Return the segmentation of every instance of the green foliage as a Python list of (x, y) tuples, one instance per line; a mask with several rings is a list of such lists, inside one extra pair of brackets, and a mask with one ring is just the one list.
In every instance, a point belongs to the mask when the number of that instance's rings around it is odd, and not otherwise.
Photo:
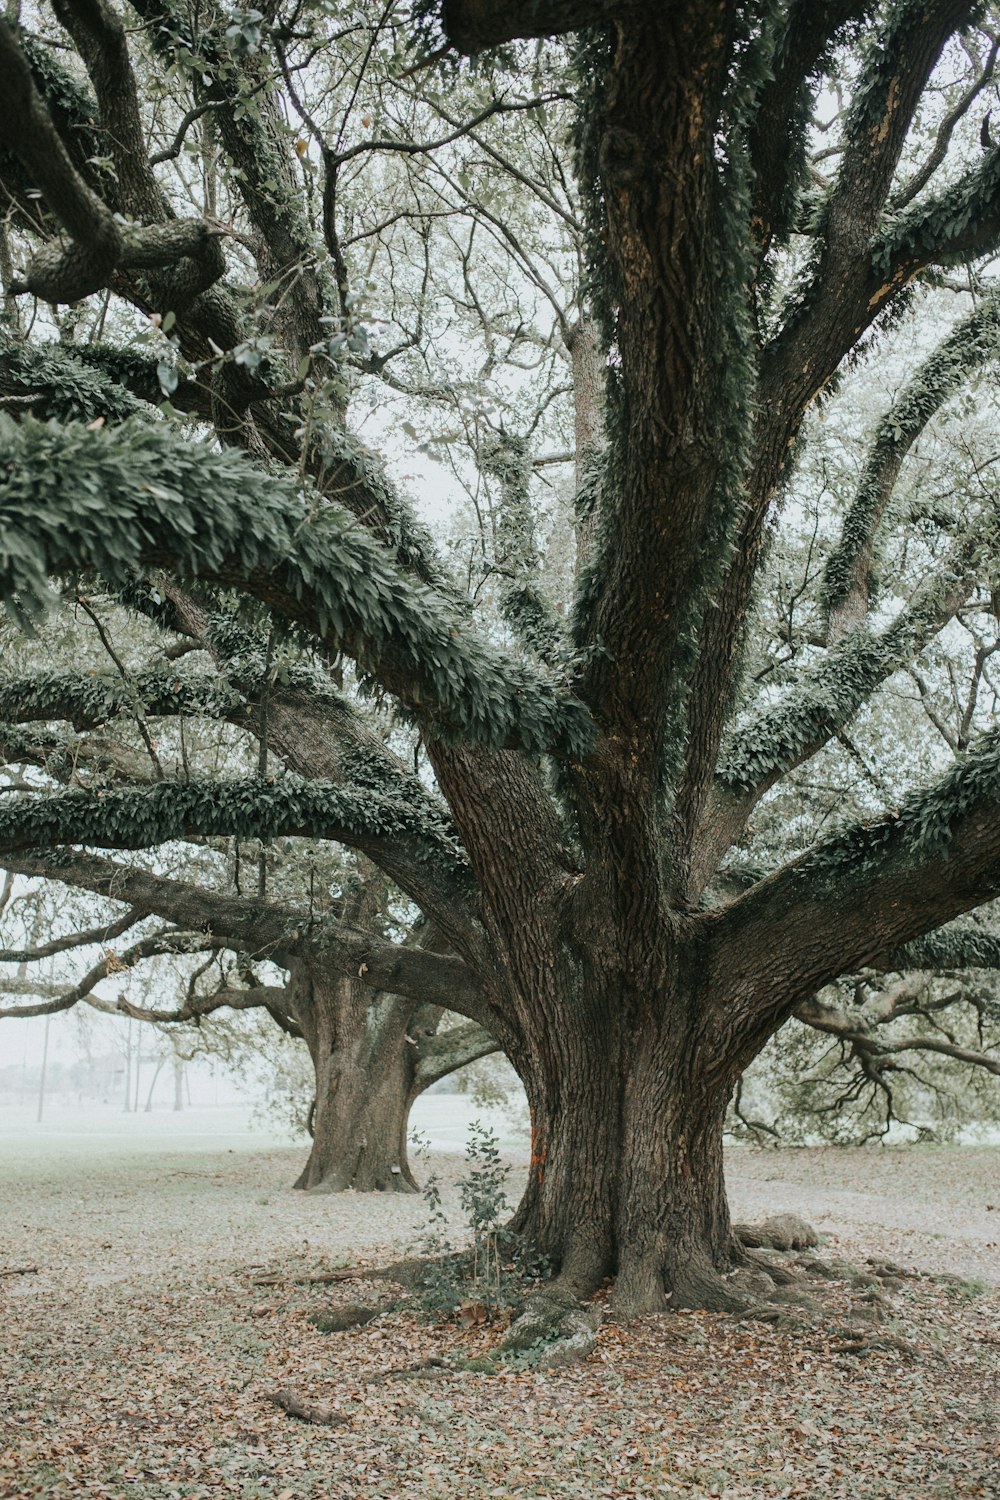
[(91, 421), (99, 417), (116, 422), (123, 421), (139, 411), (140, 405), (136, 398), (107, 372), (92, 366), (76, 347), (59, 344), (35, 345), (9, 339), (0, 332), (0, 392), (14, 396), (33, 396), (35, 411), (64, 422)]
[(872, 823), (856, 825), (832, 836), (819, 845), (797, 865), (797, 875), (818, 872), (834, 883), (846, 876), (856, 882), (877, 865), (885, 872), (890, 861), (930, 860), (946, 856), (958, 823), (975, 809), (1000, 801), (1000, 731), (993, 730), (983, 735), (936, 784), (914, 791), (896, 813)]
[(942, 620), (941, 601), (953, 587), (953, 581), (945, 574), (923, 598), (916, 599), (883, 633), (874, 636), (865, 626), (856, 629), (840, 643), (827, 651), (811, 670), (802, 668), (795, 683), (777, 702), (758, 710), (733, 728), (723, 748), (719, 772), (719, 782), (736, 795), (745, 794), (774, 780), (845, 725), (887, 678), (917, 656)]
[(95, 794), (77, 790), (35, 798), (6, 799), (0, 807), (0, 849), (48, 849), (68, 844), (127, 849), (147, 848), (191, 836), (272, 839), (285, 835), (342, 839), (363, 846), (367, 839), (404, 839), (418, 834), (425, 858), (439, 859), (449, 870), (456, 866), (456, 849), (440, 821), (429, 817), (426, 807), (413, 807), (406, 782), (395, 795), (385, 787), (375, 796), (371, 785), (346, 785), (308, 781), (289, 773), (282, 777), (164, 782), (147, 789), (114, 790)]
[[(515, 1267), (508, 1260), (512, 1240), (502, 1221), (509, 1208), (505, 1188), (511, 1169), (501, 1161), (497, 1139), (488, 1127), (477, 1121), (470, 1123), (466, 1152), (467, 1173), (459, 1182), (460, 1202), (465, 1218), (468, 1246), (457, 1252), (447, 1235), (447, 1216), (442, 1205), (439, 1180), (435, 1174), (426, 1177), (423, 1192), (429, 1223), (421, 1248), (433, 1261), (423, 1276), (421, 1302), (427, 1311), (447, 1316), (463, 1305), (482, 1310), (488, 1318), (509, 1301), (520, 1281)], [(418, 1157), (426, 1157), (428, 1142), (417, 1133), (410, 1135)]]
[(25, 626), (38, 619), (48, 602), (48, 576), (94, 569), (113, 583), (126, 583), (137, 565), (168, 562), (187, 578), (205, 575), (227, 581), (243, 580), (263, 596), (275, 595), (291, 621), (354, 656), (363, 672), (389, 668), (413, 717), (434, 721), (437, 731), (488, 744), (513, 744), (536, 753), (554, 748), (579, 752), (590, 740), (589, 714), (564, 688), (500, 657), (468, 635), (459, 616), (437, 593), (404, 575), (350, 512), (305, 493), (295, 474), (269, 475), (238, 454), (179, 439), (162, 427), (131, 422), (113, 430), (0, 419), (3, 466), (0, 470), (0, 594)]
[(872, 255), (877, 274), (889, 275), (896, 264), (920, 266), (931, 262), (942, 266), (961, 263), (967, 252), (967, 244), (982, 230), (993, 224), (1000, 195), (1000, 148), (992, 148), (977, 169), (967, 173), (929, 203), (919, 199), (892, 222)]
[(958, 919), (923, 935), (886, 957), (887, 966), (901, 970), (917, 968), (941, 970), (1000, 969), (1000, 934), (976, 917)]
[(1000, 295), (992, 293), (944, 339), (880, 422), (854, 499), (844, 520), (839, 540), (829, 556), (823, 582), (823, 598), (827, 609), (832, 609), (849, 594), (862, 553), (874, 545), (876, 529), (883, 515), (902, 459), (932, 417), (981, 364), (996, 357), (1000, 332)]
[(217, 718), (224, 717), (245, 700), (221, 676), (185, 673), (166, 667), (155, 667), (132, 674), (126, 683), (120, 675), (107, 673), (36, 672), (29, 677), (0, 677), (0, 717), (19, 723), (64, 719), (79, 729), (101, 724), (121, 713), (141, 712), (150, 717), (189, 715)]
[(501, 1161), (497, 1140), (493, 1132), (479, 1121), (470, 1123), (466, 1153), (467, 1173), (460, 1184), (460, 1199), (471, 1238), (471, 1291), (491, 1311), (500, 1303), (503, 1287), (502, 1259), (505, 1253), (507, 1236), (501, 1222), (509, 1208), (505, 1188), (511, 1169)]

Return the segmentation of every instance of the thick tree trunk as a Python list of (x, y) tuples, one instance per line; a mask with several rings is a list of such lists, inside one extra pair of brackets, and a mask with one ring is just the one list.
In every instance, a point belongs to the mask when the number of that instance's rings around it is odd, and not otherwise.
[(307, 1163), (295, 1184), (297, 1188), (326, 1192), (346, 1190), (412, 1192), (417, 1186), (407, 1160), (407, 1122), (412, 1101), (411, 1084), (401, 1051), (384, 1066), (350, 1062), (338, 1048), (317, 1071), (317, 1090), (312, 1145)]
[(549, 1258), (563, 1285), (583, 1296), (593, 1291), (609, 1275), (616, 1276), (615, 1305), (628, 1316), (675, 1307), (733, 1308), (742, 1304), (742, 1297), (724, 1279), (739, 1266), (739, 1252), (732, 1235), (723, 1175), (722, 1140), (728, 1093), (684, 1073), (685, 1047), (674, 1042), (672, 1059), (659, 1050), (640, 1047), (623, 1069), (610, 1049), (600, 1061), (596, 1052), (585, 1072), (572, 1065), (555, 1085), (532, 1087), (532, 1147), (529, 1181), (512, 1226), (532, 1248)]
[(312, 972), (294, 975), (294, 1010), (312, 1057), (316, 1078), (312, 1149), (295, 1187), (328, 1193), (345, 1190), (413, 1192), (417, 1188), (407, 1160), (406, 1134), (409, 1111), (415, 1092), (415, 1049), (407, 1039), (407, 1021), (412, 1008), (387, 995), (373, 1003), (371, 993), (361, 982)]
[(528, 1184), (512, 1225), (527, 1243), (550, 1260), (563, 1286), (581, 1296), (591, 1292), (608, 1276), (615, 1276), (615, 1306), (627, 1316), (673, 1307), (739, 1308), (747, 1296), (731, 1278), (743, 1259), (732, 1233), (724, 1182), (722, 1143), (726, 1109), (739, 1069), (725, 1060), (732, 1045), (720, 1037), (717, 1021), (726, 1006), (706, 1003), (697, 979), (643, 1007), (620, 969), (606, 977), (604, 1004), (596, 990), (592, 1004), (566, 999), (563, 1025), (554, 1020), (552, 997), (534, 1009), (547, 1017), (527, 1058), (519, 1057), (532, 1111), (532, 1149)]

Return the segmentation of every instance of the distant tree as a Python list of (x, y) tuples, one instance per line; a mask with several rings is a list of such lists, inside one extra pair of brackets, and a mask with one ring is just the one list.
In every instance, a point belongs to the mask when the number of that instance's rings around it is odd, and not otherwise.
[[(407, 1156), (407, 1122), (414, 1098), (440, 1079), (497, 1047), (493, 1039), (473, 1021), (440, 1030), (447, 997), (434, 967), (423, 987), (432, 998), (419, 1001), (422, 950), (417, 943), (406, 951), (410, 997), (405, 999), (378, 985), (378, 974), (387, 980), (399, 964), (393, 944), (372, 945), (371, 933), (382, 926), (385, 884), (375, 877), (355, 884), (326, 916), (272, 901), (231, 896), (91, 856), (21, 858), (18, 871), (113, 897), (120, 916), (23, 948), (0, 948), (0, 964), (17, 964), (18, 978), (0, 979), (0, 991), (47, 994), (50, 998), (0, 1007), (0, 1019), (58, 1014), (84, 1002), (104, 1012), (171, 1028), (196, 1025), (222, 1011), (261, 1011), (284, 1033), (304, 1041), (312, 1065), (314, 1098), (307, 1122), (313, 1145), (295, 1186), (312, 1190), (411, 1191), (416, 1187)], [(151, 959), (203, 952), (208, 956), (190, 968), (181, 1001), (169, 1007), (123, 996), (114, 1002), (94, 993), (103, 980), (135, 970)], [(97, 944), (102, 955), (73, 986), (38, 976), (37, 969), (46, 960)], [(254, 972), (265, 961), (287, 972), (285, 984), (263, 983)], [(356, 952), (348, 958), (343, 938), (353, 928)], [(137, 927), (143, 933), (125, 947), (116, 941)], [(337, 946), (332, 963), (326, 947), (331, 930)], [(150, 912), (170, 922), (149, 929)]]
[[(154, 769), (131, 786), (62, 791), (27, 775), (0, 807), (0, 850), (149, 847), (187, 838), (329, 839), (361, 851), (422, 911), (435, 939), (421, 951), (331, 922), (328, 964), (415, 1001), (445, 1002), (493, 1035), (522, 1077), (533, 1113), (532, 1171), (514, 1226), (582, 1293), (613, 1272), (621, 1311), (749, 1305), (721, 1169), (725, 1111), (744, 1071), (796, 1009), (843, 973), (983, 962), (988, 941), (972, 921), (926, 937), (1000, 893), (1000, 744), (994, 732), (926, 761), (921, 786), (812, 843), (817, 819), (797, 813), (798, 840), (754, 871), (752, 821), (965, 611), (992, 609), (997, 510), (974, 465), (948, 525), (893, 510), (895, 488), (917, 438), (994, 354), (1000, 302), (982, 271), (1000, 241), (1000, 151), (974, 117), (998, 55), (991, 7), (951, 0), (792, 0), (753, 8), (730, 0), (423, 0), (412, 10), (282, 3), (258, 13), (132, 0), (128, 27), (107, 0), (55, 0), (48, 34), (0, 23), (0, 171), (10, 206), (0, 588), (17, 620), (37, 619), (57, 582), (100, 577), (209, 656), (227, 594), (241, 600), (248, 649), (257, 686), (239, 707), (287, 773), (210, 779)], [(363, 282), (412, 286), (413, 242), (423, 236), (428, 284), (459, 265), (467, 305), (478, 296), (473, 247), (435, 231), (474, 210), (509, 247), (515, 281), (517, 182), (554, 245), (568, 212), (585, 233), (580, 329), (593, 328), (607, 388), (576, 494), (582, 558), (569, 622), (546, 604), (531, 435), (503, 422), (469, 460), (496, 498), (495, 611), (474, 625), (463, 588), (347, 420), (365, 379), (386, 375)], [(873, 438), (845, 513), (821, 515), (810, 639), (775, 657), (758, 609), (774, 532), (798, 527), (812, 409), (893, 318), (909, 319), (916, 344), (951, 269), (961, 274), (951, 333), (920, 362)], [(494, 315), (444, 329), (422, 297), (394, 359), (424, 372), (455, 337), (484, 409), (500, 380)], [(533, 111), (569, 200), (547, 200), (502, 144)], [(321, 677), (271, 691), (267, 641), (289, 633), (315, 654)], [(903, 596), (879, 586), (878, 551), (905, 533), (922, 580)], [(61, 343), (40, 348), (22, 307), (57, 305)], [(165, 668), (140, 697), (168, 717), (177, 675)], [(393, 747), (387, 707), (420, 732), (414, 760)], [(136, 312), (152, 317), (153, 357), (125, 333)], [(440, 389), (404, 379), (406, 398), (436, 412)], [(374, 704), (336, 685), (346, 657)], [(39, 716), (73, 724), (69, 694)], [(382, 299), (389, 334), (406, 297)], [(425, 177), (396, 169), (411, 158), (434, 163)], [(524, 352), (517, 337), (503, 349), (507, 372)], [(31, 754), (16, 726), (7, 759)]]

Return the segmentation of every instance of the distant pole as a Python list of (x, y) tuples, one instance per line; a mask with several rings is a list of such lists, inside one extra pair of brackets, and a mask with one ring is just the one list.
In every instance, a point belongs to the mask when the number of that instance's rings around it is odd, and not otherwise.
[(175, 1112), (182, 1112), (184, 1108), (184, 1064), (182, 1059), (175, 1053), (174, 1062), (174, 1103), (173, 1107)]
[(131, 1106), (131, 1075), (132, 1053), (132, 1032), (133, 1022), (130, 1016), (128, 1020), (126, 1043), (125, 1095), (124, 1102), (124, 1112), (130, 1112)]
[(136, 1036), (135, 1080), (134, 1103), (134, 1107), (133, 1112), (139, 1113), (140, 1089), (141, 1044), (142, 1032), (141, 1027), (138, 1026)]
[(164, 1060), (160, 1058), (157, 1062), (146, 1100), (145, 1113), (151, 1113), (153, 1109), (153, 1096), (157, 1080), (164, 1064)]
[(36, 1120), (40, 1123), (43, 1117), (49, 1040), (49, 1032), (51, 1015), (46, 1014), (45, 1021), (43, 1051), (39, 1091), (37, 1115)]

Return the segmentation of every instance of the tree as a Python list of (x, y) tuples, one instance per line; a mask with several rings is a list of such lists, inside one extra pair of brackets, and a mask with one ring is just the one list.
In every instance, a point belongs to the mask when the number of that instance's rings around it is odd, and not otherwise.
[[(430, 973), (451, 1006), (493, 1034), (523, 1079), (533, 1113), (532, 1171), (514, 1225), (583, 1293), (614, 1271), (620, 1309), (747, 1306), (721, 1168), (725, 1109), (745, 1068), (800, 1005), (841, 974), (905, 965), (905, 946), (1000, 894), (1000, 741), (988, 732), (891, 805), (734, 884), (726, 869), (761, 800), (780, 791), (957, 617), (989, 606), (997, 530), (989, 492), (970, 481), (962, 511), (925, 546), (922, 584), (908, 597), (880, 596), (875, 553), (892, 536), (924, 534), (889, 504), (915, 440), (994, 351), (997, 300), (978, 270), (1000, 242), (1000, 151), (971, 116), (996, 60), (989, 9), (957, 0), (791, 0), (752, 8), (732, 0), (448, 0), (367, 19), (348, 4), (193, 16), (170, 0), (133, 0), (129, 30), (106, 0), (57, 0), (53, 10), (90, 80), (69, 77), (42, 43), (2, 23), (4, 181), (27, 262), (6, 291), (57, 305), (112, 297), (153, 317), (171, 343), (157, 362), (135, 348), (18, 343), (5, 359), (2, 593), (21, 621), (37, 617), (54, 579), (96, 572), (175, 628), (231, 591), (310, 647), (328, 670), (348, 657), (380, 703), (302, 688), (286, 719), (285, 775), (213, 780), (169, 776), (103, 793), (25, 789), (0, 808), (0, 851), (78, 844), (121, 850), (196, 836), (331, 838), (366, 854), (422, 911), (447, 951), (419, 953), (333, 924), (328, 957), (414, 998)], [(346, 423), (370, 342), (355, 294), (363, 272), (344, 206), (364, 182), (383, 189), (382, 162), (431, 157), (481, 183), (482, 213), (501, 170), (489, 149), (511, 118), (544, 108), (551, 154), (570, 175), (557, 111), (570, 93), (579, 215), (586, 232), (585, 324), (596, 326), (607, 378), (604, 436), (576, 498), (588, 547), (569, 624), (547, 610), (529, 545), (506, 602), (507, 633), (477, 627), (424, 528)], [(894, 317), (922, 325), (952, 267), (969, 268), (955, 330), (924, 362), (877, 432), (846, 514), (823, 516), (811, 638), (771, 683), (748, 668), (759, 648), (757, 604), (774, 527), (794, 522), (811, 410)], [(530, 513), (531, 478), (521, 434), (509, 432), (498, 479), (507, 516)], [(377, 727), (383, 702), (418, 729), (425, 763), (403, 764)], [(384, 207), (373, 238), (393, 263), (393, 215), (435, 239), (426, 201)], [(144, 114), (133, 55), (167, 72), (167, 102)], [(194, 123), (206, 120), (200, 174), (164, 179)], [(460, 115), (445, 125), (434, 67), (450, 68)], [(976, 932), (959, 926), (948, 941), (974, 953)], [(151, 418), (161, 384), (171, 397), (166, 420)], [(458, 66), (462, 54), (489, 54), (474, 74)], [(215, 217), (222, 177), (231, 221)], [(278, 746), (276, 694), (265, 710)], [(434, 344), (417, 319), (412, 345)]]
[[(40, 943), (0, 950), (0, 963), (18, 964), (18, 980), (4, 982), (3, 989), (50, 997), (0, 1008), (0, 1019), (60, 1013), (84, 1001), (100, 1010), (165, 1027), (197, 1026), (220, 1011), (262, 1011), (283, 1032), (305, 1042), (313, 1068), (314, 1100), (309, 1119), (312, 1149), (295, 1186), (310, 1190), (413, 1191), (416, 1187), (407, 1156), (407, 1123), (414, 1099), (435, 1082), (496, 1048), (492, 1038), (473, 1021), (439, 1030), (445, 1012), (434, 970), (429, 980), (431, 1000), (412, 997), (421, 982), (411, 973), (409, 999), (365, 983), (355, 969), (379, 966), (367, 934), (383, 925), (385, 884), (376, 878), (350, 884), (332, 912), (317, 913), (269, 900), (231, 896), (98, 857), (79, 855), (17, 859), (17, 872), (110, 897), (118, 911), (107, 920)], [(166, 1007), (123, 995), (115, 1002), (94, 994), (102, 980), (136, 969), (151, 958), (204, 952), (209, 956), (189, 971), (180, 1003)], [(29, 971), (47, 959), (100, 944), (101, 956), (73, 986), (38, 977)], [(264, 961), (286, 971), (286, 984), (267, 984), (256, 972)], [(331, 965), (326, 952), (326, 929), (334, 915), (339, 946), (338, 961)], [(359, 957), (345, 963), (344, 937), (348, 923), (357, 931)], [(128, 931), (134, 940), (121, 951), (113, 942)], [(154, 915), (171, 924), (148, 930), (148, 919)]]

